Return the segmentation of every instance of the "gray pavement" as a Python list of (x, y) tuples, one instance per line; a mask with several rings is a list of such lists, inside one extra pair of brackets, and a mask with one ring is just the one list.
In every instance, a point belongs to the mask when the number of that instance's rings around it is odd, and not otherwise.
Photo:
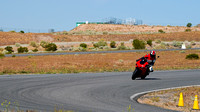
[[(136, 79), (138, 80), (131, 80), (132, 72), (106, 73), (93, 73), (71, 74), (57, 74), (53, 75), (49, 74), (43, 75), (21, 75), (15, 76), (10, 75), (0, 76), (0, 103), (6, 100), (11, 102), (18, 102), (21, 109), (31, 109), (45, 111), (51, 111), (53, 112), (55, 107), (58, 109), (73, 110), (76, 112), (127, 112), (127, 106), (132, 105), (135, 111), (133, 112), (172, 112), (174, 111), (167, 110), (152, 106), (140, 104), (135, 100), (130, 100), (130, 96), (137, 93), (147, 91), (158, 89), (191, 85), (200, 85), (200, 70), (190, 70), (188, 71), (158, 71), (151, 74), (144, 80)], [(11, 105), (11, 107), (17, 107), (12, 105)]]
[[(53, 55), (67, 55), (82, 54), (91, 54), (106, 53), (121, 53), (136, 52), (141, 52), (152, 51), (150, 50), (119, 50), (115, 51), (98, 51), (82, 52), (63, 52), (59, 53), (61, 52), (46, 53), (38, 53), (28, 54), (30, 53), (24, 54), (26, 53), (22, 54), (8, 54), (4, 56), (8, 57), (12, 57), (13, 55), (18, 56), (38, 56)], [(190, 49), (155, 49), (155, 51), (169, 51), (184, 50), (199, 50), (200, 48), (192, 48)]]

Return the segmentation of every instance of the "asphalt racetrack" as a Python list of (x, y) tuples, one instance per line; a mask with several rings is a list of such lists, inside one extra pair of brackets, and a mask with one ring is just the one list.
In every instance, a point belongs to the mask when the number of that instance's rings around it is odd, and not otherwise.
[[(58, 109), (71, 110), (78, 112), (126, 112), (129, 105), (134, 109), (134, 112), (172, 112), (174, 111), (167, 110), (152, 106), (136, 103), (138, 102), (129, 98), (134, 94), (141, 92), (159, 89), (174, 87), (193, 85), (200, 85), (200, 70), (189, 70), (187, 71), (156, 71), (149, 76), (144, 80), (139, 79), (135, 80), (131, 80), (132, 72), (106, 73), (88, 73), (74, 74), (36, 75), (8, 75), (0, 76), (0, 103), (6, 100), (11, 102), (18, 102), (20, 109), (26, 109), (39, 110), (49, 112), (53, 112), (55, 107)], [(12, 107), (16, 106), (10, 105)]]

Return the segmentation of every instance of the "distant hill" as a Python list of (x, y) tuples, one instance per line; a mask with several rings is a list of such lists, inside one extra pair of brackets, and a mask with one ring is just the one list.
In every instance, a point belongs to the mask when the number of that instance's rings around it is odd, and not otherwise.
[[(167, 33), (172, 32), (183, 32), (187, 29), (189, 28), (182, 26), (155, 26), (139, 25), (122, 25), (106, 24), (83, 24), (79, 26), (70, 31), (71, 32), (88, 31), (106, 32), (158, 32), (159, 29), (160, 31), (160, 29)], [(200, 27), (191, 27), (190, 29), (193, 31), (200, 31)]]

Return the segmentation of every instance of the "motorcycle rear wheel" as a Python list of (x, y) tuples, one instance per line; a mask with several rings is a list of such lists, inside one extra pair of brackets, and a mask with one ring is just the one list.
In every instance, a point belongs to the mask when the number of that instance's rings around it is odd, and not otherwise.
[(142, 75), (141, 79), (145, 79), (147, 75), (143, 76)]

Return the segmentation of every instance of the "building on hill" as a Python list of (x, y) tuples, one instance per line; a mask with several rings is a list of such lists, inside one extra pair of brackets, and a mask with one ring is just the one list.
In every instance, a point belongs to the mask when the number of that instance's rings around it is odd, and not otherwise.
[(106, 24), (103, 22), (91, 22), (85, 21), (87, 22), (76, 22), (76, 27), (77, 27), (82, 24)]
[(76, 27), (77, 27), (82, 24), (118, 24), (133, 25), (142, 25), (143, 23), (143, 21), (138, 19), (130, 18), (122, 20), (124, 19), (120, 19), (116, 18), (110, 17), (112, 18), (107, 18), (103, 20), (105, 22), (87, 22), (89, 21), (83, 22), (76, 22)]
[(200, 24), (198, 24), (197, 27), (200, 27)]

